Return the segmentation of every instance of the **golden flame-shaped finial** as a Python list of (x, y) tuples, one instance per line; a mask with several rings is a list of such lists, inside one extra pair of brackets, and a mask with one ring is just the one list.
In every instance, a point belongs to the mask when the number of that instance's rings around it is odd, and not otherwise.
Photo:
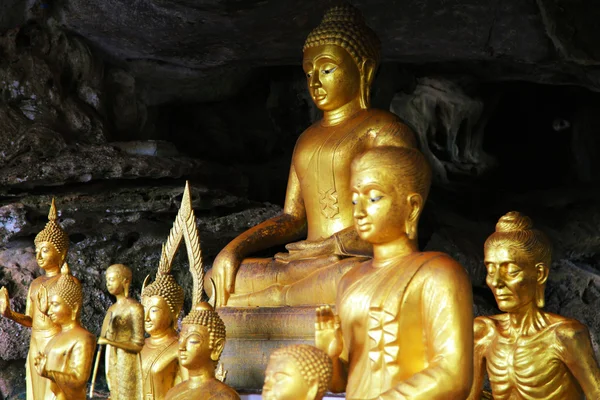
[(53, 196), (52, 200), (51, 205), (48, 216), (49, 221), (56, 221), (58, 218), (58, 216), (55, 203), (55, 199)]

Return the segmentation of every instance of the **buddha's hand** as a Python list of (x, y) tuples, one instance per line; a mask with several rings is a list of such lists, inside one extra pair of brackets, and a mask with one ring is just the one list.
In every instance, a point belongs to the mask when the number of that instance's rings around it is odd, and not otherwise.
[(44, 314), (47, 314), (48, 310), (48, 295), (46, 287), (42, 284), (39, 289), (37, 294), (38, 300), (38, 307), (40, 311)]
[(328, 354), (331, 359), (339, 358), (343, 349), (343, 340), (339, 316), (334, 314), (330, 306), (327, 305), (321, 306), (316, 309), (315, 338), (315, 343), (316, 347)]
[(218, 307), (226, 305), (231, 294), (234, 290), (235, 278), (236, 273), (238, 270), (242, 260), (234, 253), (221, 251), (214, 260), (213, 265), (212, 279), (213, 279), (216, 292), (216, 306)]
[(289, 253), (278, 253), (275, 255), (275, 259), (285, 262), (289, 262), (297, 260), (313, 258), (328, 255), (335, 255), (336, 245), (335, 238), (331, 235), (329, 238), (318, 240), (304, 240), (288, 244), (285, 246)]
[(45, 354), (41, 352), (38, 352), (38, 354), (34, 359), (34, 365), (36, 369), (36, 370), (40, 376), (44, 376), (46, 367), (47, 358)]
[(5, 317), (10, 318), (11, 314), (10, 303), (9, 297), (7, 289), (3, 286), (0, 290), (0, 315), (1, 315)]

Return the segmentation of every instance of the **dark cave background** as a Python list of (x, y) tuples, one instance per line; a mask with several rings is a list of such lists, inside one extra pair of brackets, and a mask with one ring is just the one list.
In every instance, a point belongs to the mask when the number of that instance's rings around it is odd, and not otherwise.
[[(0, 285), (9, 288), (13, 308), (23, 312), (28, 285), (40, 272), (33, 255), (33, 238), (45, 224), (51, 198), (55, 196), (63, 225), (72, 239), (68, 262), (85, 287), (84, 326), (97, 334), (106, 310), (113, 301), (104, 289), (103, 270), (112, 263), (125, 263), (134, 269), (133, 293), (139, 293), (144, 276), (155, 273), (160, 251), (178, 209), (185, 180), (189, 179), (207, 268), (222, 247), (242, 231), (279, 212), (283, 203), (292, 149), (299, 134), (320, 116), (308, 95), (300, 63), (303, 40), (334, 1), (268, 0), (264, 1), (114, 0), (1, 0), (0, 5)], [(600, 307), (600, 186), (600, 93), (600, 48), (598, 44), (600, 8), (591, 1), (541, 0), (432, 0), (426, 1), (352, 0), (382, 40), (383, 58), (373, 90), (373, 105), (396, 113), (414, 129), (435, 171), (435, 182), (419, 227), (421, 248), (448, 252), (465, 266), (473, 282), (477, 315), (496, 313), (494, 298), (486, 287), (482, 255), (483, 243), (502, 214), (515, 209), (531, 216), (536, 226), (549, 234), (556, 248), (547, 291), (547, 310), (580, 320), (588, 326), (597, 352), (600, 335)], [(29, 341), (29, 330), (0, 318), (0, 398), (16, 398), (24, 392), (24, 361)], [(174, 269), (180, 283), (188, 277), (185, 251), (179, 252)]]

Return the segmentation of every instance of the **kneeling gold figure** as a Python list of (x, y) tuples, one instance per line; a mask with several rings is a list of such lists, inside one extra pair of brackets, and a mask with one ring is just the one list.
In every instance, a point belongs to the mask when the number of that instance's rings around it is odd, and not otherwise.
[(313, 346), (300, 344), (280, 348), (271, 353), (265, 374), (265, 379), (262, 394), (263, 400), (321, 400), (328, 388), (332, 374), (332, 363), (327, 354)]
[(493, 292), (499, 307), (505, 314), (476, 318), (474, 326), (475, 336), (475, 380), (469, 399), (479, 399), (486, 366), (494, 399), (518, 400), (522, 399), (537, 400), (581, 399), (584, 393), (587, 399), (600, 399), (600, 372), (591, 344), (587, 328), (577, 321), (543, 311), (545, 287), (551, 262), (551, 244), (542, 232), (533, 228), (531, 219), (517, 212), (509, 212), (498, 220), (495, 232), (487, 240), (484, 247), (485, 261), (488, 272), (486, 282)]
[(378, 147), (368, 151), (352, 162), (351, 181), (354, 223), (360, 237), (373, 245), (374, 258), (353, 268), (341, 279), (336, 303), (338, 318), (327, 305), (317, 308), (316, 345), (331, 357), (333, 364), (332, 392), (346, 391), (347, 399), (391, 399), (464, 400), (468, 395), (472, 379), (473, 330), (472, 291), (469, 279), (463, 267), (446, 254), (434, 252), (419, 252), (417, 246), (417, 224), (431, 184), (431, 170), (422, 153), (415, 149), (398, 147)]
[(50, 388), (56, 400), (82, 400), (86, 398), (85, 390), (87, 381), (90, 375), (96, 340), (94, 336), (80, 325), (80, 316), (83, 299), (82, 289), (78, 280), (71, 275), (66, 263), (62, 266), (60, 278), (49, 289), (47, 294), (48, 314), (52, 321), (62, 329), (46, 346), (43, 352), (39, 352), (34, 361), (35, 369), (39, 375), (51, 381)]

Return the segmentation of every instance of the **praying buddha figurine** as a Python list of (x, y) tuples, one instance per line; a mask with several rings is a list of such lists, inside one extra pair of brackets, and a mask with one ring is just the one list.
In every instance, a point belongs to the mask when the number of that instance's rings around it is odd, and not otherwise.
[[(321, 23), (309, 35), (304, 45), (303, 67), (311, 96), (317, 107), (323, 111), (323, 118), (305, 130), (296, 143), (290, 170), (284, 208), (282, 213), (244, 232), (227, 245), (217, 256), (209, 273), (216, 285), (218, 305), (241, 306), (274, 306), (334, 303), (337, 284), (342, 275), (353, 266), (372, 255), (372, 247), (359, 238), (352, 225), (351, 192), (349, 182), (351, 160), (358, 154), (370, 148), (381, 146), (417, 146), (414, 133), (391, 112), (370, 108), (370, 89), (380, 58), (380, 43), (375, 33), (368, 27), (359, 11), (350, 5), (333, 7), (325, 15)], [(288, 251), (267, 259), (247, 258), (250, 254), (286, 243)], [(212, 297), (212, 287), (206, 285), (205, 289)], [(302, 241), (291, 243), (304, 237)]]
[(55, 202), (53, 198), (48, 217), (49, 221), (44, 228), (36, 237), (34, 241), (36, 249), (36, 260), (40, 268), (44, 270), (45, 274), (33, 280), (29, 288), (26, 303), (26, 309), (24, 314), (11, 310), (8, 293), (5, 287), (0, 288), (0, 314), (26, 327), (32, 327), (29, 351), (26, 363), (26, 383), (28, 400), (44, 400), (52, 396), (50, 389), (50, 381), (36, 373), (33, 367), (34, 357), (45, 348), (48, 342), (60, 331), (60, 327), (53, 322), (47, 315), (47, 305), (41, 303), (42, 297), (39, 292), (42, 286), (50, 287), (59, 277), (60, 269), (66, 258), (69, 242), (68, 234), (59, 226)]
[(110, 400), (142, 400), (142, 387), (140, 358), (139, 354), (144, 344), (144, 309), (140, 303), (129, 297), (129, 290), (132, 278), (132, 273), (130, 268), (122, 264), (113, 264), (106, 271), (106, 285), (110, 294), (116, 296), (116, 303), (109, 308), (105, 317), (101, 334), (98, 340), (98, 345), (106, 345), (105, 362), (106, 376), (110, 392)]
[(333, 375), (330, 389), (334, 392), (346, 392), (346, 399), (392, 399), (463, 400), (468, 396), (472, 380), (473, 331), (472, 288), (464, 268), (447, 254), (436, 252), (419, 252), (417, 245), (417, 224), (430, 188), (431, 170), (423, 154), (416, 149), (396, 147), (376, 147), (359, 156), (352, 164), (351, 181), (355, 226), (361, 238), (373, 245), (374, 258), (351, 269), (340, 281), (336, 304), (338, 315), (334, 315), (330, 306), (318, 307), (315, 331), (316, 346), (326, 352), (333, 361)]
[(582, 399), (584, 394), (587, 399), (600, 399), (600, 371), (591, 344), (587, 328), (578, 321), (543, 311), (545, 287), (551, 263), (551, 245), (548, 239), (541, 231), (534, 229), (530, 218), (517, 212), (509, 212), (498, 220), (495, 232), (486, 241), (484, 247), (484, 261), (488, 272), (486, 282), (494, 294), (499, 308), (504, 314), (476, 318), (474, 325), (475, 346), (474, 363), (475, 379), (469, 399), (479, 399), (486, 367), (491, 386), (493, 399), (536, 400)]
[(81, 286), (78, 280), (71, 275), (67, 263), (62, 266), (60, 277), (48, 290), (48, 314), (54, 323), (60, 327), (60, 332), (50, 340), (43, 351), (38, 353), (34, 360), (35, 369), (40, 376), (50, 380), (50, 388), (52, 393), (45, 399), (68, 400), (86, 400), (85, 388), (90, 375), (96, 342), (95, 336), (80, 325), (80, 316), (83, 303), (83, 295)]
[(216, 367), (224, 347), (226, 338), (226, 329), (224, 323), (218, 314), (210, 304), (202, 301), (204, 277), (204, 268), (202, 260), (202, 255), (195, 216), (191, 204), (191, 197), (188, 183), (186, 183), (181, 206), (173, 228), (185, 241), (193, 284), (193, 308), (183, 320), (179, 340), (179, 363), (187, 372), (188, 378), (171, 389), (167, 394), (166, 399), (170, 400), (205, 399), (236, 400), (240, 399), (236, 392), (216, 377)]
[(332, 374), (332, 361), (326, 353), (312, 346), (301, 344), (297, 344), (277, 349), (271, 353), (265, 374), (265, 379), (262, 394), (263, 400), (321, 400), (328, 388)]

